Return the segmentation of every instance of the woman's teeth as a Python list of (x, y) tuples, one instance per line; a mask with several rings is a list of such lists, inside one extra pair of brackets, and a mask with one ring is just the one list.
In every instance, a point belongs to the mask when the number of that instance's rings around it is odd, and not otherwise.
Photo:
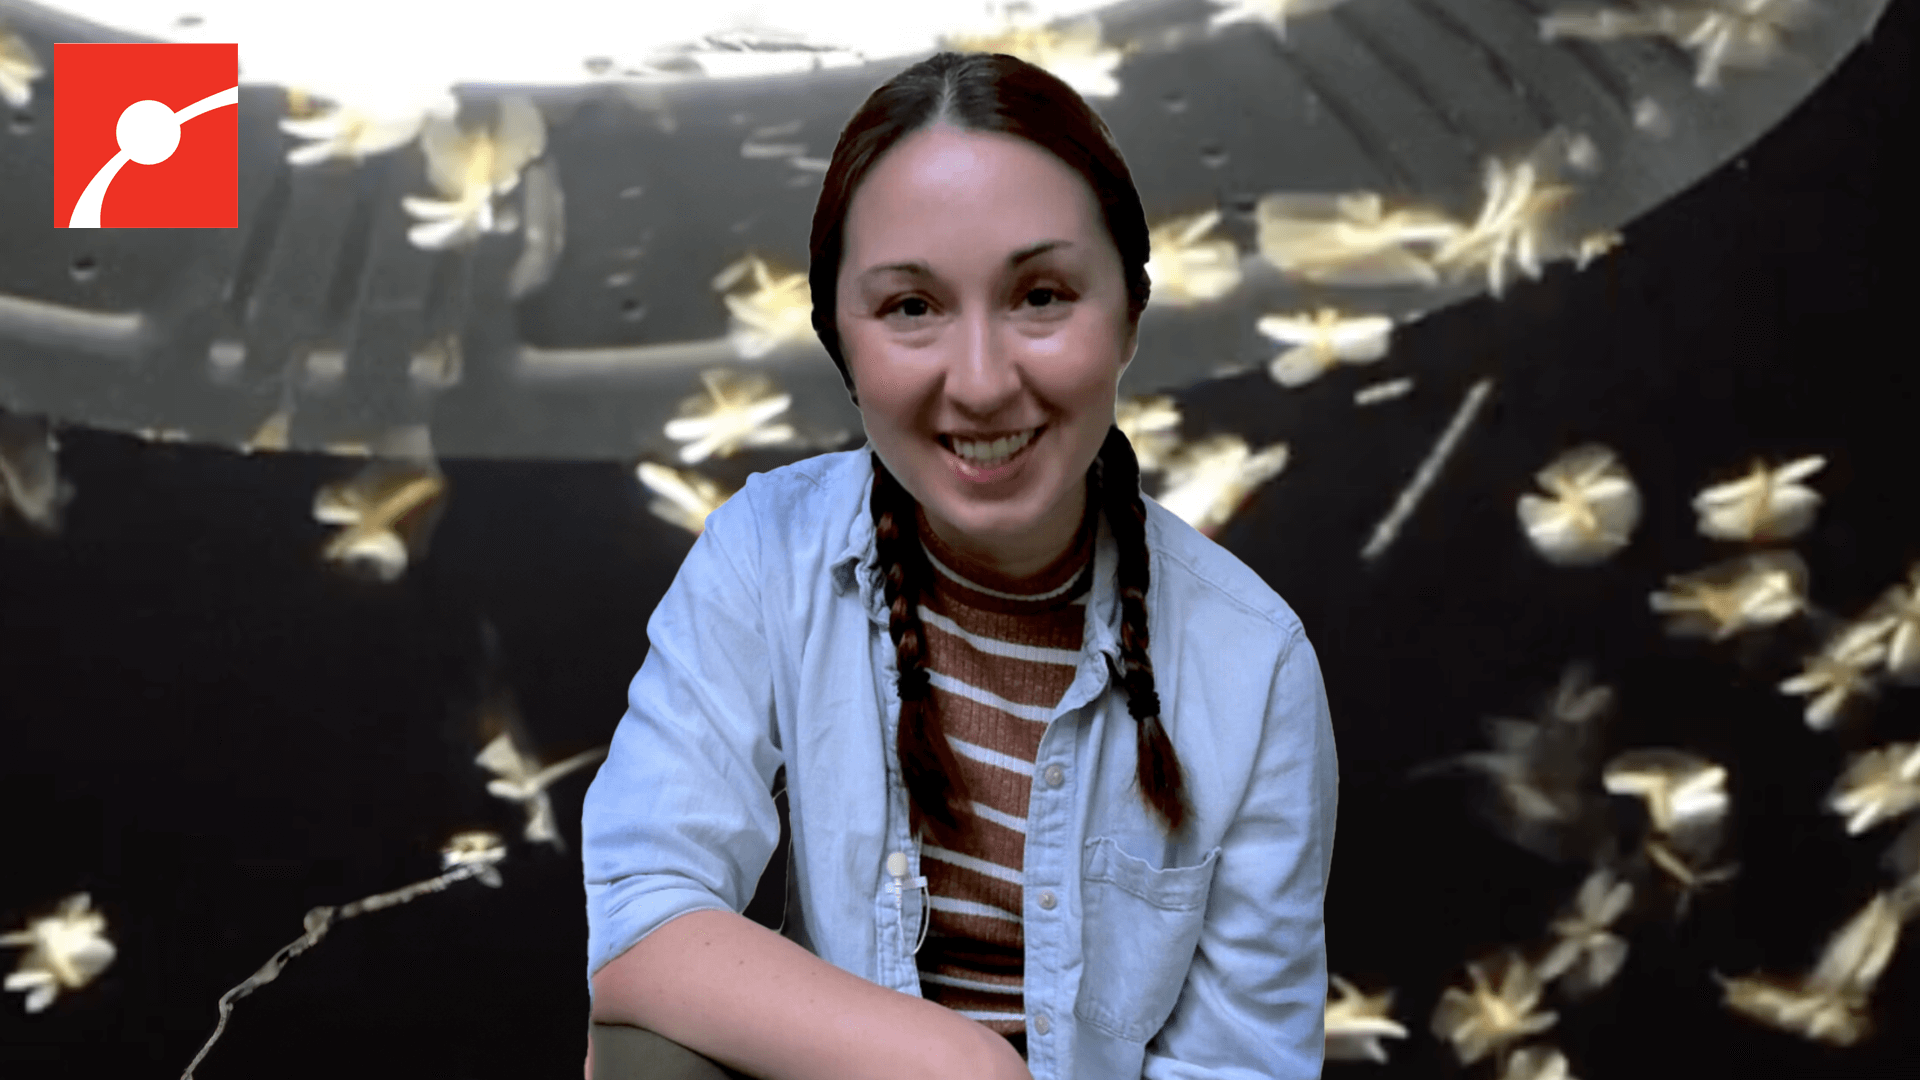
[(1010, 457), (1029, 442), (1039, 429), (1036, 428), (1012, 437), (999, 439), (989, 443), (968, 442), (950, 438), (946, 440), (950, 448), (961, 457), (980, 465), (994, 465)]

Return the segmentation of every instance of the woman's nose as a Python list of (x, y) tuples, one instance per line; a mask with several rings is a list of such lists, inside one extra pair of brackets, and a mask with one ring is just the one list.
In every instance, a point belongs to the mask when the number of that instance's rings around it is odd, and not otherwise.
[(960, 321), (958, 336), (946, 375), (946, 391), (955, 401), (986, 415), (1019, 392), (1021, 379), (1017, 354), (1006, 338), (1005, 328), (999, 326), (986, 314), (977, 312)]

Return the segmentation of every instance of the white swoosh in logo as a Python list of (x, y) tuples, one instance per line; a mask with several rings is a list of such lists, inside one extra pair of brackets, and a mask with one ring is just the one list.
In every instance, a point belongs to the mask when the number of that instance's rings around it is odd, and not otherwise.
[[(123, 148), (106, 162), (90, 181), (78, 200), (68, 223), (68, 228), (99, 228), (102, 203), (112, 181), (132, 156)], [(211, 95), (174, 113), (176, 123), (183, 123), (213, 109), (238, 103), (238, 85)]]

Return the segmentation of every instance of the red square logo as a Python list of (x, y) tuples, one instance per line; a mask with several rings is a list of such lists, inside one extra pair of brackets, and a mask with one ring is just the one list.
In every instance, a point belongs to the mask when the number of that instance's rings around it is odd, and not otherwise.
[(55, 227), (65, 228), (237, 228), (238, 220), (238, 46), (231, 43), (54, 44)]

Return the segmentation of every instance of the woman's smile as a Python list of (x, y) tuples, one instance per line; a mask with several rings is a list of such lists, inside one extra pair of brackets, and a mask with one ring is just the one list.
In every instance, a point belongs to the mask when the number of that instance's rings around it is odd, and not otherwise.
[[(952, 436), (942, 435), (935, 437), (955, 473), (962, 479), (975, 484), (997, 483), (1015, 478), (1049, 426), (1042, 425), (1012, 438), (985, 443), (956, 440)], [(1002, 456), (989, 458), (997, 450)]]

